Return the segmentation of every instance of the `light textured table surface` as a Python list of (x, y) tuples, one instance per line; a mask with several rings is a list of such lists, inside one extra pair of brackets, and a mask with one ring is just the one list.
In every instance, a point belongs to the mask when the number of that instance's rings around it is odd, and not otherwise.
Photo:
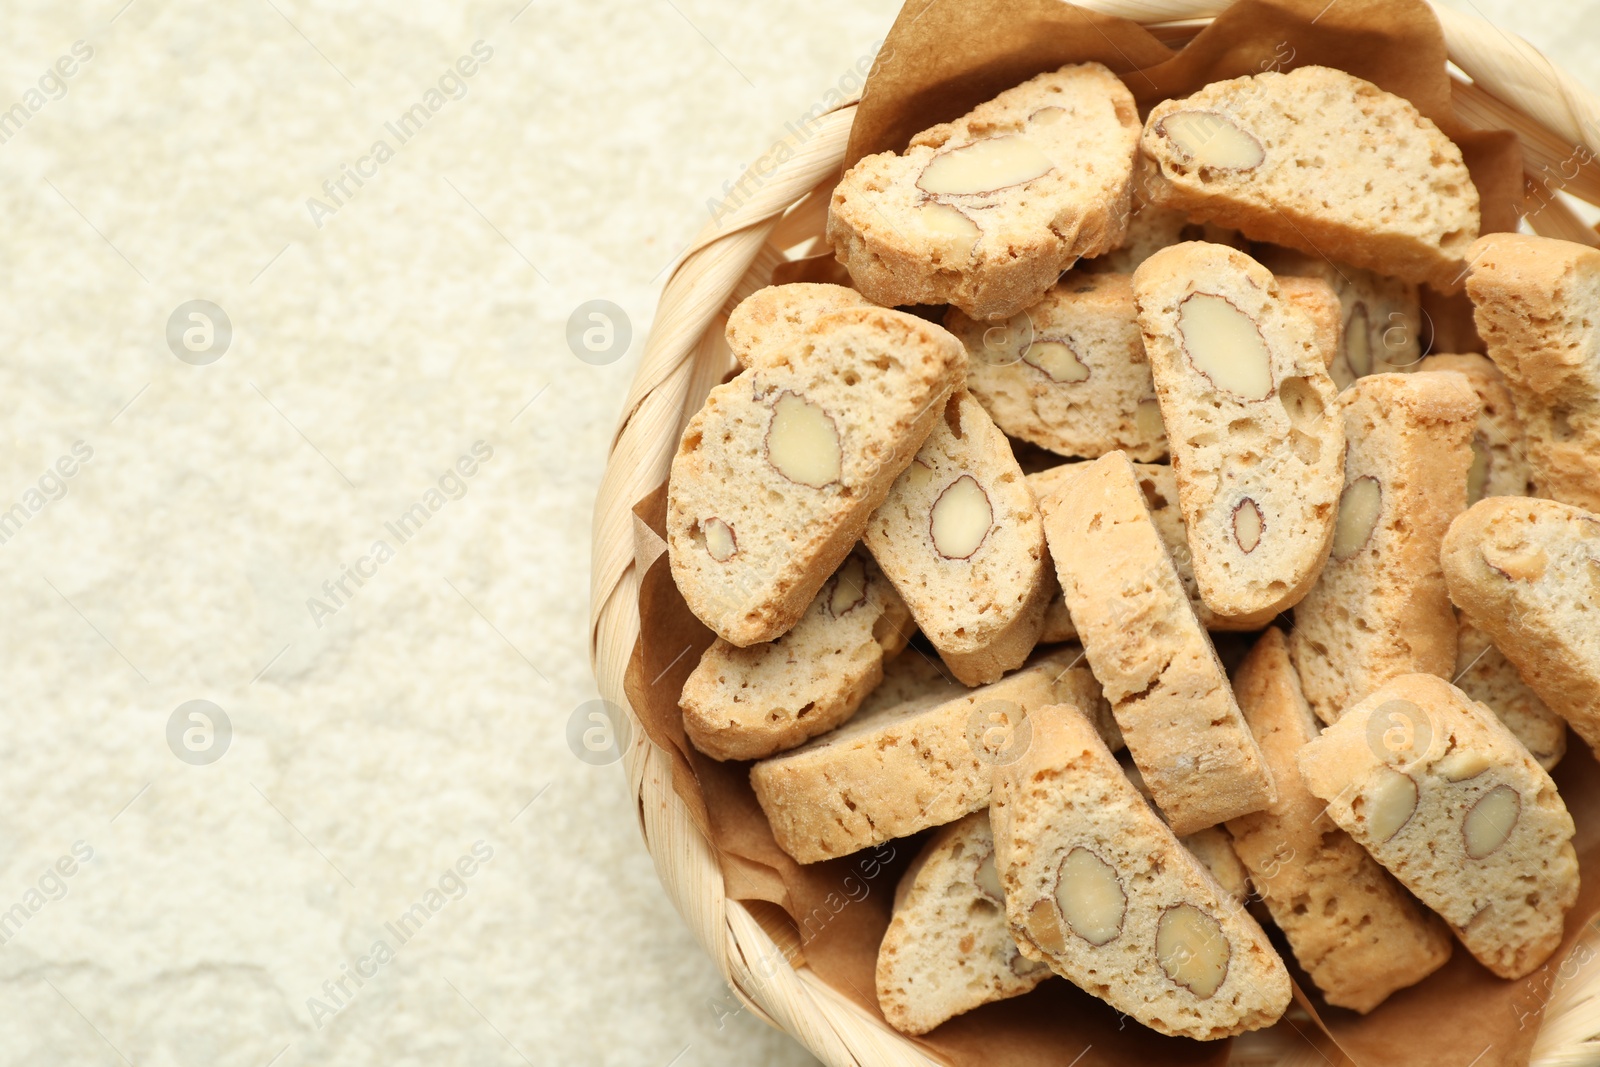
[[(580, 762), (565, 739), (569, 716), (595, 693), (587, 662), (588, 526), (605, 450), (667, 269), (729, 180), (866, 55), (894, 17), (893, 0), (810, 0), (757, 7), (701, 0), (313, 3), (302, 0), (12, 0), (0, 55), (0, 144), (0, 418), (0, 629), (5, 747), (0, 799), (0, 1065), (596, 1064), (669, 1065), (811, 1063), (800, 1047), (740, 1011), (664, 897), (641, 843), (620, 768)], [(1597, 6), (1479, 0), (1475, 6), (1586, 77), (1600, 47)], [(568, 315), (596, 298), (624, 309), (633, 343), (614, 363), (590, 366), (568, 351)], [(185, 308), (169, 344), (168, 319), (189, 300), (214, 302), (232, 325), (226, 351)], [(194, 699), (222, 709), (232, 734), (184, 733)]]

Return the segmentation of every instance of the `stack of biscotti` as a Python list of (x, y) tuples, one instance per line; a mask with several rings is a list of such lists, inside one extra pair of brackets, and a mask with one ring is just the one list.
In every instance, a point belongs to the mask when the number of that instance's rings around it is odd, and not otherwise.
[[(1566, 749), (1566, 726), (1600, 749), (1600, 251), (1538, 238), (1479, 233), (1478, 197), (1457, 147), (1410, 103), (1340, 71), (1315, 66), (1224, 81), (1140, 113), (1116, 75), (1092, 62), (1046, 72), (847, 170), (831, 194), (827, 238), (846, 275), (762, 289), (724, 310), (736, 370), (686, 426), (668, 483), (668, 552), (683, 600), (716, 636), (680, 694), (687, 741), (715, 760), (743, 761), (776, 845), (800, 865), (916, 837), (877, 953), (877, 1000), (891, 1026), (913, 1035), (1059, 975), (1159, 1033), (1209, 1041), (1274, 1023), (1289, 1001), (1286, 950), (1329, 1005), (1367, 1013), (1444, 966), (1457, 942), (1496, 975), (1523, 976), (1550, 960), (1577, 894), (1574, 825), (1548, 772)], [(1464, 286), (1488, 352), (1429, 353), (1418, 303)]]

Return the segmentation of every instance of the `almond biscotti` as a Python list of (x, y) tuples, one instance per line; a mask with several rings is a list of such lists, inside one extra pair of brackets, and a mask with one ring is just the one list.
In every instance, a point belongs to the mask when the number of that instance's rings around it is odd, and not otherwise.
[(1467, 253), (1479, 230), (1479, 198), (1458, 148), (1409, 102), (1339, 70), (1315, 65), (1212, 83), (1187, 98), (1164, 101), (1150, 110), (1140, 140), (1146, 164), (1140, 187), (1155, 204), (1184, 211), (1190, 219), (1234, 228), (1255, 240), (1267, 241), (1413, 282), (1427, 282), (1444, 292), (1458, 291)]
[(1483, 632), (1515, 667), (1520, 678), (1592, 748), (1600, 752), (1600, 628), (1593, 620), (1600, 593), (1600, 516), (1557, 501), (1496, 497), (1479, 502), (1453, 522), (1443, 544), (1442, 563), (1449, 594), (1467, 622)]
[(1326, 370), (1330, 353), (1317, 348), (1318, 335), (1267, 269), (1235, 249), (1192, 241), (1164, 249), (1144, 262), (1132, 278), (1139, 319), (1167, 432), (1200, 597), (1221, 616), (1275, 613), (1294, 605), (1314, 582), (1331, 543), (1345, 433), (1331, 406), (1337, 392)]
[(1041, 503), (1047, 540), (1063, 592), (1088, 658), (1132, 756), (1163, 813), (1180, 836), (1266, 806), (1274, 797), (1272, 782), (1258, 746), (1244, 722), (1212, 644), (1196, 618), (1174, 564), (1150, 514), (1134, 470), (1124, 454), (1115, 452), (1086, 464)]
[(1578, 897), (1578, 865), (1571, 841), (1575, 826), (1550, 777), (1494, 715), (1439, 677), (1417, 674), (1394, 678), (1362, 700), (1300, 751), (1297, 758), (1307, 788), (1328, 803), (1328, 814), (1423, 902), (1448, 922), (1464, 946), (1489, 970), (1504, 978), (1520, 978), (1543, 964), (1561, 943), (1565, 913)]
[(853, 308), (820, 315), (783, 350), (714, 389), (684, 431), (668, 477), (667, 539), (672, 576), (691, 611), (719, 636), (740, 648), (776, 638), (793, 626), (860, 537), (868, 519), (943, 415), (944, 402), (963, 380), (966, 354), (959, 342), (937, 326), (907, 314), (876, 308)]
[(1449, 372), (1368, 375), (1339, 396), (1336, 411), (1348, 439), (1332, 549), (1315, 585), (1297, 607), (1289, 646), (1306, 695), (1318, 718), (1328, 723), (1388, 678), (1418, 672), (1452, 677), (1457, 660), (1457, 630), (1439, 563), (1439, 546), (1451, 521), (1465, 506), (1466, 480), (1478, 410), (1477, 399), (1461, 376)]
[(1003, 893), (994, 861), (994, 842), (987, 811), (977, 811), (937, 830), (902, 876), (896, 889), (892, 917), (879, 948), (874, 978), (879, 1006), (890, 1025), (905, 1034), (923, 1034), (950, 1018), (986, 1003), (1025, 994), (1053, 974), (1047, 965), (1022, 956), (1006, 922)]
[(1123, 242), (1140, 124), (1132, 95), (1117, 77), (1097, 62), (1047, 72), (1004, 92), (955, 121), (934, 126), (913, 137), (904, 154), (885, 152), (859, 160), (833, 189), (826, 236), (860, 292), (880, 305), (953, 304), (978, 320), (1001, 321), (1036, 302), (1077, 258), (1107, 252)]
[(1494, 645), (1488, 635), (1459, 617), (1457, 666), (1453, 681), (1469, 698), (1488, 707), (1510, 730), (1544, 769), (1551, 770), (1565, 754), (1567, 743), (1567, 722), (1549, 708), (1521, 678), (1512, 664)]
[(863, 549), (852, 553), (822, 588), (798, 624), (774, 641), (739, 649), (719, 637), (705, 652), (684, 685), (680, 702), (686, 735), (699, 751), (720, 760), (761, 758), (794, 747), (848, 719), (883, 678), (883, 663), (901, 651), (913, 629), (907, 607)]
[[(1260, 630), (1277, 616), (1275, 611), (1232, 617), (1217, 616), (1201, 599), (1195, 577), (1174, 474), (1168, 464), (1132, 463), (1134, 472), (1158, 532), (1172, 559), (1189, 600), (1202, 627), (1211, 632), (1241, 631), (1252, 632)], [(1077, 464), (1064, 464), (1057, 467), (1027, 475), (1025, 480), (1037, 501), (1049, 495), (1079, 468)], [(1070, 615), (1057, 587), (1056, 596), (1050, 604), (1053, 610), (1059, 602), (1065, 621), (1056, 623), (1064, 628), (1071, 626)], [(1068, 635), (1056, 639), (1068, 640), (1076, 637), (1075, 626)]]
[(1005, 437), (971, 394), (961, 391), (951, 398), (941, 419), (870, 519), (864, 533), (866, 545), (907, 604), (914, 619), (956, 677), (967, 685), (988, 684), (1025, 660), (1039, 639), (1052, 589), (1039, 513)]
[(1538, 494), (1594, 511), (1600, 511), (1600, 314), (1600, 252), (1585, 245), (1522, 234), (1486, 234), (1472, 247), (1467, 292), (1473, 303), (1475, 323), (1491, 358), (1505, 376), (1514, 397)]
[(1477, 429), (1472, 441), (1473, 459), (1468, 474), (1467, 506), (1489, 496), (1536, 496), (1524, 437), (1514, 400), (1502, 374), (1488, 357), (1475, 353), (1431, 355), (1422, 360), (1418, 369), (1426, 371), (1451, 371), (1462, 374), (1479, 399), (1480, 407)]
[(1321, 256), (1275, 246), (1260, 246), (1254, 256), (1275, 274), (1319, 278), (1330, 285), (1341, 303), (1341, 335), (1329, 372), (1338, 390), (1346, 389), (1355, 379), (1372, 373), (1405, 372), (1418, 369), (1422, 320), (1418, 285), (1352, 266), (1334, 263)]
[(1330, 1003), (1366, 1014), (1395, 991), (1417, 983), (1449, 961), (1453, 942), (1443, 923), (1414, 900), (1360, 845), (1326, 818), (1325, 805), (1304, 786), (1296, 761), (1298, 752), (1318, 735), (1319, 727), (1303, 695), (1281, 630), (1267, 628), (1234, 676), (1234, 687), (1241, 709), (1271, 767), (1279, 799), (1268, 809), (1229, 821), (1234, 850), (1250, 872), (1252, 881), (1299, 963)]
[(1048, 963), (1055, 972), (1143, 1024), (1165, 1034), (1210, 1041), (1269, 1025), (1280, 1017), (1290, 999), (1288, 972), (1256, 922), (1225, 894), (1138, 793), (1090, 725), (1070, 704), (1035, 710), (1032, 743), (1019, 760), (996, 769), (991, 818), (1008, 922), (1024, 956)]
[(872, 305), (856, 291), (845, 286), (823, 283), (798, 282), (764, 287), (741, 301), (729, 315), (724, 335), (735, 358), (742, 367), (748, 367), (763, 354), (781, 352), (790, 344), (819, 316), (831, 311)]
[(800, 864), (841, 856), (959, 818), (989, 804), (991, 768), (1013, 758), (1029, 744), (1028, 714), (1035, 708), (1065, 700), (1089, 709), (1102, 699), (1092, 673), (1078, 664), (1082, 654), (1067, 645), (995, 683), (943, 697), (921, 696), (901, 705), (867, 702), (850, 721), (800, 747), (753, 764), (749, 779), (779, 846)]

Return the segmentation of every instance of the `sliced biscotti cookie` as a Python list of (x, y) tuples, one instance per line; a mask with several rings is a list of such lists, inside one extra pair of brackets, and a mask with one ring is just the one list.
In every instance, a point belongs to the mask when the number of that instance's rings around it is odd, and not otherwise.
[(1260, 928), (1220, 887), (1139, 794), (1086, 719), (1069, 704), (1035, 710), (1031, 745), (1016, 762), (996, 768), (991, 814), (998, 868), (1011, 930), (1024, 956), (1048, 963), (1053, 971), (1138, 1021), (1165, 1034), (1212, 1040), (1268, 1025), (1281, 1016), (1291, 996), (1287, 971)]
[(826, 235), (860, 292), (881, 305), (952, 303), (978, 320), (1001, 321), (1036, 302), (1078, 257), (1098, 255), (1121, 244), (1125, 230), (1139, 127), (1134, 98), (1118, 78), (1097, 62), (1047, 72), (1004, 92), (955, 121), (934, 126), (913, 137), (904, 154), (881, 153), (860, 159), (833, 189)]
[(1515, 668), (1495, 646), (1487, 635), (1460, 616), (1459, 621), (1457, 667), (1453, 682), (1471, 699), (1488, 707), (1524, 745), (1544, 769), (1551, 770), (1566, 753), (1567, 722), (1549, 708), (1521, 678)]
[(1413, 282), (1428, 282), (1445, 292), (1459, 290), (1466, 253), (1479, 231), (1479, 198), (1458, 148), (1407, 101), (1339, 70), (1306, 65), (1286, 74), (1274, 72), (1212, 83), (1189, 97), (1161, 102), (1149, 112), (1140, 141), (1146, 163), (1139, 187), (1154, 203), (1185, 212), (1190, 218), (1235, 228), (1254, 240), (1268, 241)]
[(1007, 440), (977, 401), (963, 390), (951, 398), (940, 421), (869, 520), (864, 533), (866, 545), (907, 604), (918, 625), (956, 677), (970, 686), (990, 682), (1023, 662), (1038, 641), (1052, 589), (1040, 517)]
[(977, 811), (935, 831), (896, 887), (892, 917), (879, 948), (876, 967), (876, 988), (879, 1006), (890, 1025), (905, 1034), (923, 1034), (950, 1018), (986, 1003), (1025, 994), (1053, 974), (1047, 965), (1022, 956), (1006, 922), (1003, 893), (994, 861), (994, 842), (987, 811)]
[(1317, 278), (1328, 283), (1340, 301), (1340, 338), (1329, 372), (1338, 389), (1346, 389), (1355, 379), (1372, 373), (1405, 372), (1419, 368), (1421, 320), (1418, 285), (1293, 249), (1263, 244), (1254, 251), (1255, 258), (1275, 274)]
[[(1273, 620), (1277, 613), (1272, 610), (1246, 616), (1224, 617), (1214, 614), (1200, 597), (1194, 574), (1175, 477), (1169, 464), (1133, 463), (1133, 469), (1158, 532), (1171, 557), (1198, 619), (1205, 629), (1216, 632), (1233, 631), (1251, 632), (1259, 630)], [(1081, 465), (1066, 464), (1026, 476), (1026, 481), (1036, 500), (1041, 500), (1056, 490)], [(1070, 613), (1058, 591), (1047, 612), (1047, 632), (1050, 625), (1050, 612), (1059, 605), (1066, 625), (1070, 625)], [(1076, 636), (1075, 626), (1068, 635), (1058, 639), (1067, 640)]]
[(1556, 501), (1499, 497), (1480, 501), (1453, 522), (1443, 543), (1442, 563), (1449, 594), (1467, 622), (1484, 633), (1515, 667), (1519, 677), (1592, 748), (1600, 752), (1600, 627), (1595, 621), (1600, 595), (1600, 516)]
[(1564, 914), (1576, 900), (1579, 879), (1571, 818), (1550, 777), (1491, 712), (1439, 677), (1417, 674), (1389, 680), (1299, 751), (1297, 758), (1307, 789), (1327, 803), (1327, 814), (1452, 928), (1464, 946), (1488, 969), (1505, 979), (1525, 976), (1546, 961), (1562, 940)]
[(1331, 409), (1336, 390), (1326, 370), (1328, 353), (1316, 345), (1328, 336), (1308, 328), (1308, 315), (1286, 297), (1273, 274), (1239, 250), (1192, 241), (1162, 250), (1143, 263), (1132, 278), (1140, 323), (1168, 436), (1200, 596), (1218, 616), (1253, 615), (1290, 608), (1309, 589), (1327, 553), (1332, 531), (1344, 445), (1343, 428)]
[(1001, 327), (975, 320), (956, 308), (946, 313), (945, 325), (968, 349), (968, 387), (1006, 432), (1062, 455), (1093, 458), (1117, 448), (1140, 460), (1154, 460), (1166, 455), (1167, 443), (1136, 318), (1130, 277), (1126, 274), (1073, 272), (1068, 272), (1042, 299)]
[(1422, 360), (1418, 369), (1426, 371), (1453, 371), (1463, 375), (1480, 400), (1477, 430), (1472, 441), (1473, 461), (1468, 473), (1468, 506), (1488, 496), (1535, 496), (1525, 440), (1513, 397), (1502, 374), (1488, 357), (1475, 353), (1431, 355)]
[(1196, 618), (1174, 564), (1152, 518), (1133, 467), (1122, 453), (1116, 451), (1088, 464), (1041, 502), (1046, 534), (1061, 586), (1090, 664), (1105, 693), (1129, 751), (1174, 831), (1182, 836), (1267, 805), (1274, 795), (1270, 775), (1235, 703), (1225, 672), (1207, 635)]
[(764, 353), (781, 353), (820, 315), (845, 308), (871, 306), (870, 302), (853, 289), (836, 284), (797, 282), (765, 287), (740, 302), (729, 315), (725, 335), (734, 357), (742, 367), (748, 367)]
[(779, 846), (800, 864), (830, 859), (951, 821), (989, 804), (991, 768), (1015, 756), (1028, 742), (1027, 715), (1032, 709), (1065, 699), (1088, 706), (1100, 698), (1092, 674), (1080, 665), (1080, 650), (1065, 645), (997, 682), (940, 699), (922, 695), (905, 704), (880, 705), (869, 699), (850, 721), (800, 747), (753, 764), (750, 781)]
[(1418, 672), (1452, 677), (1457, 660), (1456, 625), (1439, 564), (1439, 546), (1451, 521), (1464, 507), (1478, 401), (1459, 374), (1425, 372), (1366, 376), (1340, 395), (1335, 409), (1348, 439), (1333, 547), (1315, 585), (1296, 608), (1289, 646), (1307, 697), (1318, 717), (1328, 723), (1381, 683), (1397, 675)]
[(820, 315), (784, 349), (713, 390), (684, 431), (669, 474), (667, 536), (672, 577), (690, 609), (719, 636), (740, 647), (775, 639), (797, 622), (824, 583), (859, 539), (870, 516), (942, 417), (944, 402), (963, 380), (966, 352), (944, 329), (913, 316), (884, 309), (855, 308)]
[(1238, 702), (1271, 768), (1279, 796), (1270, 808), (1229, 821), (1234, 847), (1274, 921), (1283, 932), (1297, 960), (1331, 1004), (1366, 1013), (1395, 991), (1414, 984), (1448, 962), (1453, 942), (1442, 921), (1420, 906), (1358, 843), (1325, 816), (1325, 804), (1306, 788), (1296, 762), (1298, 752), (1318, 735), (1319, 727), (1304, 697), (1281, 630), (1267, 629), (1233, 677)]
[(740, 648), (718, 638), (705, 652), (684, 685), (680, 700), (686, 734), (698, 750), (719, 760), (761, 758), (795, 746), (846, 721), (883, 678), (883, 663), (903, 648), (913, 627), (907, 607), (863, 549), (852, 553), (819, 592), (798, 624), (774, 641)]
[(1600, 313), (1600, 252), (1585, 245), (1523, 234), (1491, 234), (1472, 246), (1467, 292), (1473, 303), (1476, 326), (1491, 358), (1507, 378), (1525, 438), (1533, 479), (1539, 494), (1593, 511), (1600, 511)]
[(1191, 223), (1183, 212), (1154, 206), (1141, 200), (1135, 192), (1134, 206), (1123, 242), (1117, 249), (1097, 257), (1081, 261), (1077, 269), (1094, 272), (1114, 272), (1130, 274), (1147, 258), (1162, 248), (1185, 241), (1205, 241), (1242, 248), (1247, 244), (1240, 234), (1224, 227), (1201, 223)]

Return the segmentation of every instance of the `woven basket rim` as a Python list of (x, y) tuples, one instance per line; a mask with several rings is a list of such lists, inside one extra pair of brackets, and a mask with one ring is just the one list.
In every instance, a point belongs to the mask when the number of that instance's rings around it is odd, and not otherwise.
[[(672, 758), (648, 739), (624, 692), (623, 681), (639, 633), (635, 503), (662, 483), (683, 423), (724, 370), (724, 358), (705, 342), (707, 329), (735, 292), (760, 287), (780, 257), (767, 241), (785, 211), (801, 201), (841, 164), (855, 106), (852, 100), (819, 116), (802, 143), (791, 137), (789, 159), (757, 178), (753, 192), (732, 211), (704, 228), (681, 256), (663, 288), (644, 351), (619, 417), (592, 517), (591, 661), (601, 695), (627, 712), (632, 730), (623, 758), (647, 846), (665, 890), (736, 995), (760, 1018), (791, 1035), (832, 1067), (888, 1064), (920, 1067), (937, 1063), (926, 1050), (834, 991), (805, 966), (797, 970), (744, 904), (728, 898), (715, 855), (672, 786)], [(1545, 157), (1526, 147), (1530, 139), (1585, 148), (1600, 158), (1600, 100), (1526, 42), (1481, 19), (1427, 0), (1441, 23), (1450, 60), (1500, 106), (1499, 118), (1519, 119), (1529, 165)], [(1600, 1027), (1600, 1013), (1585, 1010), (1600, 994), (1600, 979), (1576, 988), (1558, 989), (1533, 1059), (1537, 1064), (1600, 1064), (1600, 1043), (1588, 1040)], [(1202, 27), (1230, 4), (1213, 0), (1074, 0), (1081, 6), (1171, 32)], [(1595, 234), (1555, 197), (1539, 231), (1597, 244)], [(1600, 182), (1594, 191), (1571, 189), (1585, 199), (1600, 202)], [(1593, 1025), (1572, 1025), (1580, 1014), (1595, 1018)]]

